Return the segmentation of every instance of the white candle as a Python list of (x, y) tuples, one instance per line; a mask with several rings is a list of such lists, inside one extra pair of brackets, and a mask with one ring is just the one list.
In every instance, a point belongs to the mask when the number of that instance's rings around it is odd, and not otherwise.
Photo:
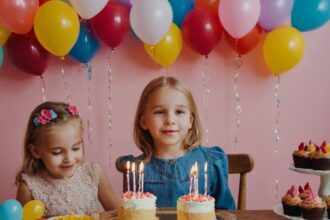
[(194, 164), (191, 168), (190, 172), (190, 176), (189, 191), (190, 196), (192, 193), (192, 187), (194, 176)]
[(144, 167), (143, 163), (142, 161), (139, 165), (138, 178), (138, 189), (137, 194), (138, 192), (138, 196), (139, 198), (141, 191), (142, 193), (142, 182), (143, 182), (142, 178), (142, 174)]
[(127, 192), (131, 191), (130, 190), (130, 178), (129, 174), (130, 166), (130, 161), (127, 161), (126, 164), (126, 173), (127, 187)]
[(142, 162), (140, 163), (139, 172), (141, 176), (141, 193), (143, 193), (144, 187), (144, 163)]
[(135, 168), (135, 162), (132, 163), (132, 167), (133, 181), (133, 193), (136, 193), (136, 183)]
[(204, 195), (207, 195), (207, 187), (208, 183), (207, 176), (208, 163), (206, 162), (205, 161), (204, 168)]
[(199, 192), (198, 191), (198, 165), (196, 160), (194, 167), (195, 165), (195, 169), (194, 182), (194, 195), (197, 196)]

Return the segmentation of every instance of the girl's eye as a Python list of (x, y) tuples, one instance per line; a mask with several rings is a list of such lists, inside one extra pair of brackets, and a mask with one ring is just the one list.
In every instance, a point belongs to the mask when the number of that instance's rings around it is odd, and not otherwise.
[(58, 155), (62, 153), (62, 151), (54, 151), (53, 150), (52, 155)]
[(71, 150), (75, 151), (79, 151), (80, 149), (80, 147), (76, 147)]
[(155, 111), (154, 114), (163, 114), (165, 112), (161, 111)]
[(182, 110), (177, 110), (176, 113), (179, 114), (184, 114), (186, 112)]

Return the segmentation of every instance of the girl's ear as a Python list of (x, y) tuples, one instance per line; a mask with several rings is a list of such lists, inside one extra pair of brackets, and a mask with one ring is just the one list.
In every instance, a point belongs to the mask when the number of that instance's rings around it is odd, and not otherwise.
[(148, 129), (145, 118), (143, 115), (140, 119), (139, 123), (141, 127), (145, 130), (147, 130)]
[(34, 157), (37, 159), (40, 159), (41, 157), (41, 156), (36, 146), (32, 144), (29, 144), (29, 148), (30, 152), (33, 156)]

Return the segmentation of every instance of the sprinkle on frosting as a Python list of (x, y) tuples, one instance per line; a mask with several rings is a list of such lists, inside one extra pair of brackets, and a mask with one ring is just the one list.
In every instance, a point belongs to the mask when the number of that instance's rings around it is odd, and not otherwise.
[(133, 199), (139, 199), (148, 198), (152, 198), (154, 197), (153, 194), (152, 194), (148, 192), (141, 193), (137, 193), (129, 191), (130, 192), (126, 192), (122, 194), (121, 194), (120, 198)]
[(193, 194), (187, 194), (189, 195), (184, 195), (179, 198), (178, 200), (181, 201), (185, 201), (198, 202), (202, 203), (203, 202), (209, 202), (214, 200), (214, 198), (212, 196), (199, 194), (197, 196)]

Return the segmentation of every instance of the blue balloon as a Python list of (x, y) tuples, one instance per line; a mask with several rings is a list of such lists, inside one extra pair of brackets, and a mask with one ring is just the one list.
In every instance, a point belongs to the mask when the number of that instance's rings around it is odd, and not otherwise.
[(3, 60), (3, 48), (4, 47), (0, 46), (0, 68), (2, 66)]
[(325, 24), (330, 18), (330, 0), (296, 0), (294, 4), (293, 9), (291, 15), (291, 25), (301, 31), (310, 31), (318, 28)]
[(3, 202), (3, 203), (0, 207), (0, 220), (20, 220), (22, 219), (23, 211), (22, 205), (16, 200), (12, 199), (10, 199)]
[(78, 38), (75, 44), (71, 50), (68, 55), (75, 60), (76, 60), (83, 63), (88, 63), (94, 56), (98, 50), (100, 46), (100, 43), (97, 39), (93, 34), (91, 28), (90, 28), (88, 23), (84, 22), (83, 22), (81, 23), (80, 24), (80, 30)]
[(194, 1), (192, 0), (169, 0), (169, 2), (172, 8), (173, 14), (173, 21), (177, 26), (181, 28), (183, 21), (188, 12), (190, 12), (194, 7)]

